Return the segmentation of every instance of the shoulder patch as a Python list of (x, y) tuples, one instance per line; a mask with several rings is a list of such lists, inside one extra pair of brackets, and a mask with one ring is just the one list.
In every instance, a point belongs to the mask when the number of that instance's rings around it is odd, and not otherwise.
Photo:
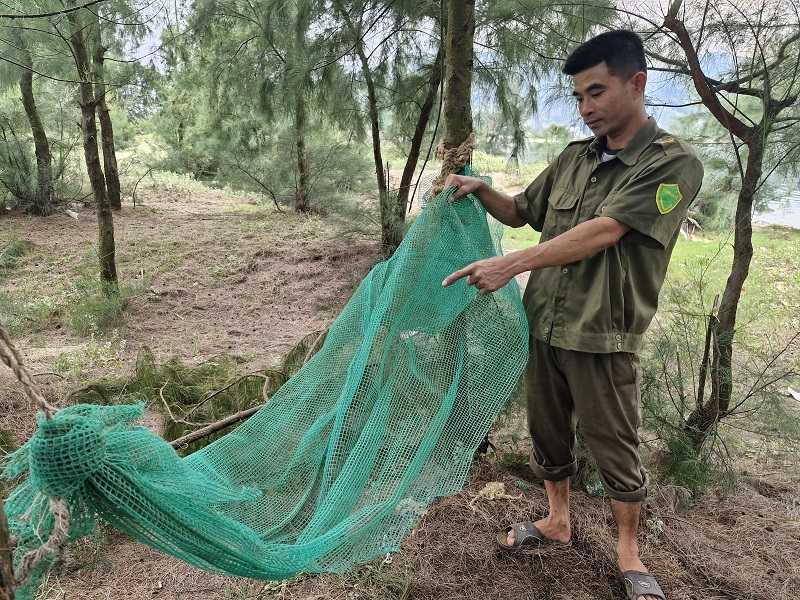
[(672, 210), (680, 203), (682, 196), (678, 184), (667, 184), (663, 183), (660, 184), (656, 193), (656, 204), (659, 211), (663, 216)]
[(590, 136), (592, 137), (589, 137), (577, 140), (574, 140), (568, 143), (568, 146), (578, 144), (585, 144), (593, 142), (596, 139), (595, 136)]
[(659, 139), (654, 140), (652, 143), (658, 145), (666, 155), (686, 152), (687, 150), (683, 141), (671, 135), (667, 135)]

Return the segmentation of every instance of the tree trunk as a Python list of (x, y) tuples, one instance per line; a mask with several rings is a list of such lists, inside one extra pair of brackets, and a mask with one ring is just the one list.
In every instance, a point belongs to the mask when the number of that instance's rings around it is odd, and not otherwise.
[(427, 127), (438, 93), (442, 77), (442, 51), (441, 46), (433, 64), (427, 95), (421, 107), (419, 116), (412, 139), (408, 157), (401, 177), (399, 189), (394, 209), (397, 217), (404, 222), (411, 193), (411, 184), (419, 159), (422, 144)]
[(112, 290), (116, 290), (118, 281), (115, 262), (115, 247), (113, 217), (108, 198), (105, 179), (99, 156), (95, 115), (97, 102), (95, 98), (83, 29), (74, 11), (68, 17), (72, 30), (70, 40), (79, 78), (80, 102), (82, 116), (81, 123), (85, 161), (95, 201), (98, 219), (100, 276), (102, 281), (110, 285)]
[(0, 495), (0, 600), (14, 600), (15, 596), (15, 590), (13, 560), (13, 553), (10, 546), (10, 536), (8, 524), (4, 509), (4, 499)]
[(732, 396), (732, 365), (733, 345), (738, 307), (744, 284), (748, 276), (753, 253), (752, 238), (752, 211), (754, 199), (763, 170), (764, 149), (766, 138), (755, 132), (747, 145), (748, 152), (745, 174), (738, 197), (735, 221), (733, 258), (731, 270), (721, 300), (714, 331), (716, 340), (711, 367), (712, 388), (709, 399), (703, 402), (687, 419), (686, 430), (695, 451), (698, 452), (712, 427), (727, 414)]
[(295, 111), (295, 130), (298, 176), (299, 180), (295, 192), (295, 211), (302, 213), (307, 213), (311, 211), (309, 196), (310, 174), (309, 163), (305, 144), (306, 112), (305, 100), (302, 91), (296, 94)]
[(100, 124), (107, 193), (110, 207), (114, 210), (121, 210), (121, 188), (115, 149), (113, 127), (110, 115), (110, 109), (107, 103), (107, 91), (104, 74), (104, 54), (107, 49), (103, 47), (100, 32), (100, 22), (93, 24), (92, 29), (94, 33), (94, 50), (92, 58), (95, 84), (96, 109)]
[[(445, 127), (444, 148), (448, 150), (457, 148), (467, 140), (473, 129), (471, 106), (471, 88), (474, 57), (473, 43), (475, 28), (475, 0), (449, 0), (447, 15), (448, 15), (445, 56), (446, 60), (446, 85), (444, 101), (444, 115)], [(447, 167), (443, 164), (442, 175), (447, 176), (445, 171)]]
[(373, 154), (379, 198), (381, 229), (381, 242), (383, 254), (390, 257), (402, 241), (403, 235), (403, 221), (396, 221), (390, 201), (383, 160), (381, 147), (377, 92), (362, 41), (359, 41), (356, 47), (367, 89), (368, 105), (371, 128)]
[(34, 142), (37, 167), (37, 186), (32, 205), (27, 209), (30, 213), (40, 216), (48, 216), (53, 212), (52, 159), (49, 142), (34, 97), (33, 87), (32, 58), (22, 35), (15, 35), (16, 41), (22, 56), (22, 66), (20, 82), (21, 99), (30, 124)]

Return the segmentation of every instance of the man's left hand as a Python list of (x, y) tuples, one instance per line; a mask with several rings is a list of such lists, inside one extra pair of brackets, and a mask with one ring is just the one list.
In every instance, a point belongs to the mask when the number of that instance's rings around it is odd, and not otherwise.
[(516, 275), (511, 269), (507, 256), (497, 256), (473, 263), (449, 275), (441, 284), (446, 287), (460, 279), (466, 277), (468, 286), (474, 285), (481, 295), (485, 295), (493, 292), (504, 286)]

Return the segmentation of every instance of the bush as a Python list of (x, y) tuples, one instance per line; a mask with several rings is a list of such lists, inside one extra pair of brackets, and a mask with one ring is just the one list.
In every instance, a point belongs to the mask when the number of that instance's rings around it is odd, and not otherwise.
[(84, 266), (75, 280), (73, 289), (70, 294), (71, 301), (66, 308), (63, 320), (68, 327), (76, 333), (82, 335), (92, 334), (96, 332), (106, 332), (123, 324), (128, 304), (128, 298), (137, 294), (149, 285), (146, 280), (140, 280), (134, 283), (123, 284), (118, 288), (102, 281), (97, 277), (89, 273)]

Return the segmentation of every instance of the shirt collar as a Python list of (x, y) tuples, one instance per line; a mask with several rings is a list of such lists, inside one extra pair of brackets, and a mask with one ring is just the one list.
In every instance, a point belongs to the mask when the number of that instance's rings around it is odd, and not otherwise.
[[(653, 142), (659, 131), (658, 125), (653, 117), (648, 117), (646, 124), (639, 130), (625, 148), (619, 151), (616, 157), (629, 167), (635, 165), (641, 155), (648, 146)], [(606, 140), (606, 136), (601, 137), (596, 137), (588, 146), (586, 152), (594, 152), (599, 154), (605, 148)]]

